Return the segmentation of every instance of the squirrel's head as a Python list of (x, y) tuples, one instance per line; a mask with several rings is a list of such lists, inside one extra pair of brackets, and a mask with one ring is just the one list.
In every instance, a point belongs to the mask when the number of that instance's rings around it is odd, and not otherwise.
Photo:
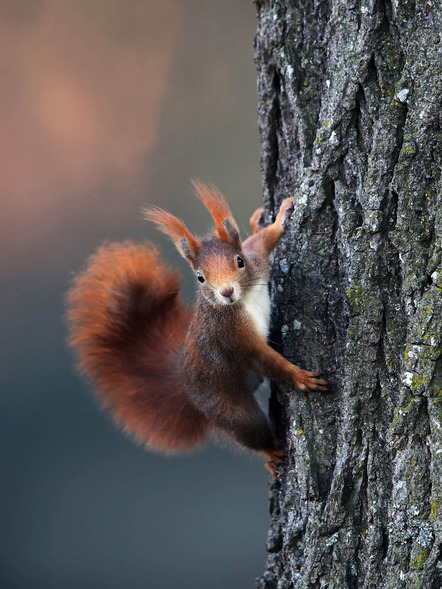
[(218, 306), (230, 305), (239, 302), (250, 288), (256, 281), (256, 271), (253, 264), (243, 253), (237, 225), (223, 196), (217, 189), (194, 181), (194, 186), (198, 196), (211, 214), (215, 223), (215, 229), (208, 237), (201, 239), (192, 236), (183, 222), (164, 210), (157, 208), (147, 209), (144, 214), (148, 219), (156, 223), (160, 229), (170, 237), (183, 257), (187, 260), (193, 269), (199, 282), (202, 293), (211, 304)]

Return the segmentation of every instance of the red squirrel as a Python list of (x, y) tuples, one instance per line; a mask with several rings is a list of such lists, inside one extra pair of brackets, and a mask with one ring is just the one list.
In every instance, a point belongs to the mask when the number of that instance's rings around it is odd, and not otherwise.
[(70, 342), (76, 351), (80, 368), (95, 386), (103, 406), (110, 409), (117, 423), (146, 446), (168, 453), (190, 450), (203, 444), (211, 433), (222, 431), (240, 445), (263, 454), (269, 471), (276, 479), (282, 453), (268, 420), (252, 394), (259, 383), (251, 384), (250, 374), (287, 382), (302, 390), (326, 390), (326, 384), (317, 373), (305, 371), (291, 363), (267, 344), (270, 316), (270, 304), (268, 292), (269, 256), (281, 237), (285, 224), (293, 211), (294, 198), (284, 199), (273, 224), (263, 227), (261, 220), (263, 209), (257, 209), (250, 221), (254, 233), (241, 244), (237, 225), (224, 198), (217, 189), (195, 182), (196, 192), (213, 217), (215, 229), (202, 239), (192, 236), (183, 222), (166, 211), (156, 208), (147, 209), (144, 214), (170, 237), (195, 274), (200, 285), (194, 310), (188, 309), (180, 299), (180, 280), (177, 272), (163, 264), (155, 247), (149, 243), (140, 245), (127, 242), (104, 245), (92, 256), (86, 269), (77, 276), (68, 295), (68, 318), (70, 325)]

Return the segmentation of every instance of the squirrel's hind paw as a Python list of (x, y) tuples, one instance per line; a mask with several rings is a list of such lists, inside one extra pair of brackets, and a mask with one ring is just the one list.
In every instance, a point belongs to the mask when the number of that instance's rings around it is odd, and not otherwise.
[(270, 474), (279, 482), (280, 482), (279, 474), (277, 470), (278, 466), (282, 463), (283, 452), (279, 450), (272, 450), (274, 451), (264, 453), (267, 458), (270, 458), (265, 463), (265, 467), (269, 470)]

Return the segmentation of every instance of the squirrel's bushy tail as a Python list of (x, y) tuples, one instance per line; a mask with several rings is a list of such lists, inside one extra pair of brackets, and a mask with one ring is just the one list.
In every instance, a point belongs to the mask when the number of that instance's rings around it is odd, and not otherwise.
[(179, 298), (180, 282), (178, 272), (166, 267), (160, 262), (158, 252), (151, 244), (136, 245), (128, 242), (103, 245), (91, 258), (88, 267), (77, 276), (68, 295), (68, 318), (70, 326), (70, 342), (77, 352), (80, 369), (94, 385), (104, 407), (110, 408), (115, 420), (139, 441), (150, 447), (170, 453), (189, 450), (204, 443), (209, 428), (205, 418), (191, 403), (185, 390), (180, 367), (180, 351), (185, 339), (190, 313)]

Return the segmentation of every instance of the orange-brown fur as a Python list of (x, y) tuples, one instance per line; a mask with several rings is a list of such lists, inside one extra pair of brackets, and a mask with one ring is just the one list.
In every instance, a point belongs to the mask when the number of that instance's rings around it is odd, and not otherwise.
[(238, 227), (230, 212), (230, 210), (224, 198), (217, 188), (213, 187), (209, 187), (197, 181), (193, 181), (193, 185), (199, 198), (210, 212), (215, 223), (215, 234), (218, 239), (225, 242), (229, 242), (230, 237), (229, 233), (224, 224), (225, 219), (229, 221), (232, 227), (238, 233), (238, 239), (234, 241), (236, 246), (240, 247)]
[[(157, 224), (160, 229), (174, 240), (181, 254), (191, 262), (192, 257), (197, 255), (200, 249), (201, 245), (200, 241), (192, 236), (182, 221), (176, 218), (169, 213), (158, 208), (152, 208), (146, 211), (148, 218)], [(187, 244), (189, 252), (183, 248), (183, 243)]]
[(186, 336), (190, 313), (179, 298), (180, 281), (177, 272), (166, 267), (159, 261), (157, 251), (151, 244), (141, 245), (122, 243), (102, 246), (90, 260), (88, 269), (78, 276), (68, 296), (70, 332), (70, 342), (77, 352), (80, 368), (94, 384), (103, 406), (110, 408), (115, 419), (119, 423), (139, 441), (153, 448), (170, 453), (190, 450), (204, 442), (210, 429), (206, 419), (189, 400), (179, 368), (179, 354)]
[(159, 262), (158, 253), (152, 245), (116, 244), (104, 246), (92, 257), (88, 268), (78, 276), (69, 295), (70, 340), (78, 355), (80, 367), (95, 385), (104, 406), (110, 407), (117, 422), (141, 441), (152, 447), (170, 452), (190, 449), (201, 444), (212, 431), (221, 431), (241, 445), (264, 454), (267, 467), (276, 479), (282, 454), (267, 418), (255, 400), (248, 375), (254, 373), (262, 377), (283, 380), (305, 390), (326, 390), (325, 382), (315, 373), (305, 371), (290, 363), (267, 344), (265, 335), (268, 318), (268, 297), (265, 291), (269, 271), (268, 256), (277, 243), (293, 207), (293, 199), (284, 200), (273, 224), (263, 228), (261, 209), (250, 219), (254, 234), (241, 245), (237, 226), (223, 197), (216, 189), (195, 183), (198, 196), (211, 213), (215, 223), (215, 231), (202, 239), (192, 236), (182, 221), (159, 209), (149, 209), (145, 215), (171, 237), (181, 254), (187, 259), (201, 282), (195, 307), (191, 312), (180, 302), (178, 275)]

